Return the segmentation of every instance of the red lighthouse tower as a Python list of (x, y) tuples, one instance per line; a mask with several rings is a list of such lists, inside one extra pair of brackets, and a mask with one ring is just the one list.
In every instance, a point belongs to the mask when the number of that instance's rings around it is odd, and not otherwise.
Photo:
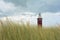
[(38, 27), (42, 27), (42, 20), (41, 13), (39, 13), (39, 15), (37, 19), (37, 21)]

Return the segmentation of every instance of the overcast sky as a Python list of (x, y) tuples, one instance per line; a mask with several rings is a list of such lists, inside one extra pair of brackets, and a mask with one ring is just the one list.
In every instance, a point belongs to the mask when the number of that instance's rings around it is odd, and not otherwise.
[[(43, 24), (46, 24), (44, 25), (48, 24), (47, 25), (50, 24), (51, 24), (51, 21), (53, 25), (54, 24), (58, 23), (56, 24), (60, 23), (59, 19), (60, 21), (59, 17), (60, 19), (60, 0), (0, 0), (0, 17), (10, 16), (14, 16), (12, 15), (17, 16), (22, 14), (23, 15), (27, 15), (27, 14), (31, 15), (35, 15), (35, 16), (40, 12), (41, 12), (43, 19)], [(46, 21), (47, 21), (47, 22), (46, 23)], [(56, 23), (56, 21), (57, 21), (57, 22)]]
[(20, 11), (21, 12), (34, 12), (36, 14), (40, 12), (42, 13), (47, 12), (52, 12), (53, 13), (60, 12), (60, 0), (0, 0), (0, 13), (2, 16), (5, 15), (13, 15), (17, 13), (18, 15)]

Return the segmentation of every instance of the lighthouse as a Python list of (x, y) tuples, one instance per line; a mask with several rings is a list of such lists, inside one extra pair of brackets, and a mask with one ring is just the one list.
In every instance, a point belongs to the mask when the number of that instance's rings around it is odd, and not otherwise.
[(41, 13), (39, 13), (37, 20), (38, 27), (42, 27), (42, 20)]

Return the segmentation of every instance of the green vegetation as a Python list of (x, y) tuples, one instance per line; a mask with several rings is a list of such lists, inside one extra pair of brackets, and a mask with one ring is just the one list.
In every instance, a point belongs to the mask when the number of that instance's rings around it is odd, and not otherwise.
[[(30, 26), (28, 23), (27, 25), (21, 24), (23, 25), (19, 24), (18, 24), (11, 22), (7, 21), (9, 22), (3, 23), (1, 20), (0, 22), (0, 40), (60, 40), (60, 29), (58, 28), (37, 28), (39, 27), (34, 25)], [(34, 26), (34, 27), (33, 28), (33, 26)]]

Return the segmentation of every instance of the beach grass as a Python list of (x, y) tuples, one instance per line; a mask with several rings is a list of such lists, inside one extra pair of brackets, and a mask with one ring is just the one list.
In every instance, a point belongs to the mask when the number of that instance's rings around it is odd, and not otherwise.
[[(21, 26), (21, 24), (17, 24), (13, 22), (9, 22), (9, 21), (5, 23), (4, 24), (1, 20), (0, 25), (0, 40), (60, 40), (60, 28), (59, 27), (53, 28), (43, 28), (33, 25), (28, 25), (30, 24), (24, 25), (23, 22)], [(33, 28), (33, 26), (34, 26), (34, 27)]]

